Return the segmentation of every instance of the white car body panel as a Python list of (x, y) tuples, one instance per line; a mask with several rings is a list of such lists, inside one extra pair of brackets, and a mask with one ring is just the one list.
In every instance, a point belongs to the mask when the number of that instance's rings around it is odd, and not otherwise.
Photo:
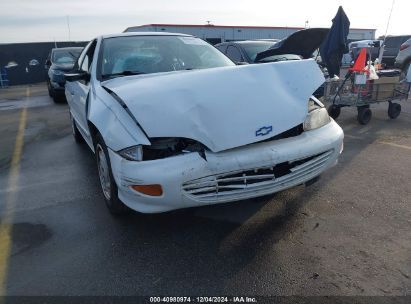
[[(123, 100), (149, 137), (181, 137), (197, 140), (215, 152), (221, 151), (253, 143), (283, 132), (303, 122), (307, 114), (307, 106), (310, 96), (324, 81), (323, 75), (314, 60), (302, 60), (285, 62), (229, 67), (138, 76), (117, 78), (102, 84), (113, 91)], [(272, 132), (256, 137), (256, 131), (264, 127), (272, 127)]]
[[(304, 183), (314, 178), (336, 163), (343, 147), (343, 130), (332, 120), (321, 128), (303, 132), (297, 136), (275, 140), (270, 138), (302, 123), (307, 116), (309, 96), (324, 82), (323, 75), (313, 60), (294, 61), (264, 64), (121, 77), (102, 82), (96, 78), (97, 60), (93, 60), (90, 72), (89, 93), (83, 103), (75, 94), (75, 82), (66, 84), (66, 95), (72, 116), (82, 135), (93, 151), (93, 125), (102, 136), (108, 149), (113, 176), (117, 185), (119, 199), (132, 209), (147, 213), (162, 212), (182, 208), (235, 201), (273, 193)], [(129, 161), (121, 157), (118, 151), (136, 145), (150, 145), (150, 137), (185, 137), (197, 140), (207, 146), (204, 156), (197, 152), (188, 152), (175, 156), (149, 161)], [(248, 175), (248, 171), (257, 173), (249, 178), (264, 178), (261, 182), (245, 184), (224, 193), (218, 190), (220, 180), (231, 180), (230, 174)], [(299, 160), (303, 163), (291, 166), (289, 172), (284, 176), (268, 178), (258, 172), (282, 163), (290, 163)], [(164, 192), (161, 196), (148, 196), (133, 190), (130, 185), (144, 185), (160, 184)], [(258, 128), (272, 126), (272, 132), (261, 136), (255, 136)], [(206, 184), (212, 191), (204, 194), (201, 189)], [(137, 35), (137, 32), (106, 37)], [(102, 36), (97, 41), (96, 53), (100, 47)], [(121, 99), (116, 100), (110, 90)]]
[[(129, 208), (145, 213), (157, 213), (176, 209), (236, 201), (265, 195), (283, 190), (303, 183), (315, 177), (335, 164), (342, 150), (343, 140), (343, 130), (332, 120), (330, 123), (321, 128), (303, 133), (300, 136), (259, 143), (217, 153), (208, 152), (205, 160), (197, 153), (189, 153), (159, 160), (138, 162), (127, 161), (114, 152), (110, 150), (110, 158), (114, 175), (119, 191), (119, 197)], [(292, 175), (257, 184), (253, 187), (240, 189), (235, 192), (224, 195), (216, 194), (209, 197), (197, 197), (185, 191), (184, 184), (191, 183), (198, 179), (207, 178), (212, 182), (218, 175), (241, 171), (273, 166), (284, 162), (297, 160), (305, 157), (319, 154), (330, 151), (329, 155), (318, 164), (311, 164), (311, 167), (303, 168), (301, 172), (297, 172), (298, 176)], [(159, 197), (152, 197), (137, 192), (129, 187), (135, 184), (161, 184), (163, 188), (163, 195)]]

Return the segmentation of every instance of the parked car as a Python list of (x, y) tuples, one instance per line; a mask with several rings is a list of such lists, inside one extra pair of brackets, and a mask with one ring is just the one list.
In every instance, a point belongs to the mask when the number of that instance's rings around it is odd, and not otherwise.
[(211, 45), (198, 38), (182, 34), (133, 32), (97, 37), (86, 46), (75, 65), (73, 72), (67, 74), (66, 95), (70, 110), (74, 139), (79, 142), (84, 140), (95, 153), (101, 187), (107, 206), (112, 213), (120, 213), (129, 208), (145, 213), (155, 213), (181, 208), (237, 201), (269, 194), (298, 185), (314, 182), (322, 172), (336, 163), (343, 146), (343, 131), (329, 116), (323, 105), (310, 95), (325, 79), (314, 60), (301, 60), (286, 62), (238, 66)]
[(357, 58), (362, 49), (365, 48), (368, 50), (367, 53), (367, 61), (369, 58), (371, 54), (371, 60), (374, 62), (379, 56), (380, 50), (382, 46), (383, 42), (383, 40), (358, 40), (360, 41), (355, 41), (350, 43), (349, 46), (349, 53), (351, 56), (351, 61), (355, 61)]
[(405, 78), (405, 77), (410, 66), (411, 60), (411, 38), (407, 40), (400, 46), (400, 50), (395, 60), (395, 67), (400, 69), (402, 70), (401, 77), (401, 78)]
[(393, 68), (394, 66), (395, 60), (400, 50), (400, 46), (407, 40), (411, 38), (411, 35), (403, 35), (401, 36), (387, 36), (384, 43), (384, 51), (382, 59), (382, 63), (388, 68)]
[(47, 74), (46, 78), (49, 96), (52, 97), (55, 102), (59, 102), (65, 100), (65, 82), (64, 73), (71, 70), (73, 68), (74, 64), (81, 52), (83, 48), (81, 47), (69, 47), (65, 48), (53, 48), (50, 52), (46, 60), (45, 67)]
[(233, 41), (220, 43), (214, 46), (234, 62), (238, 64), (244, 63), (248, 63), (250, 64), (255, 63), (255, 59), (257, 54), (270, 48), (274, 44), (280, 40), (271, 41), (273, 40), (266, 41), (268, 40), (247, 40), (245, 41)]
[[(309, 29), (301, 30), (294, 33), (273, 45), (267, 50), (258, 53), (255, 59), (256, 63), (274, 62), (296, 60), (314, 58), (320, 67), (324, 77), (328, 78), (329, 77), (327, 69), (323, 64), (318, 49), (326, 38), (329, 31), (329, 29), (323, 28), (311, 28)], [(324, 95), (324, 84), (321, 84), (313, 94), (315, 97), (320, 98)]]
[[(236, 63), (241, 64), (246, 63), (251, 64), (273, 62), (296, 60), (315, 58), (317, 62), (321, 64), (321, 58), (316, 50), (317, 50), (328, 33), (328, 29), (318, 28), (313, 28), (296, 32), (287, 37), (282, 40), (273, 41), (261, 40), (256, 40), (236, 41), (221, 43), (215, 46), (218, 49)], [(320, 98), (323, 94), (323, 87), (320, 87), (318, 91), (313, 95)], [(324, 75), (328, 76), (326, 69), (323, 69)]]

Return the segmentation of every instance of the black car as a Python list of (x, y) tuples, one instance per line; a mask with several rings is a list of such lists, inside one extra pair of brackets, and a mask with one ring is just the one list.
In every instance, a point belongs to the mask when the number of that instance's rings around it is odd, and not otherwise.
[(68, 47), (66, 48), (53, 48), (50, 52), (46, 61), (45, 66), (47, 73), (47, 82), (48, 90), (50, 97), (52, 97), (55, 102), (65, 101), (65, 80), (64, 73), (72, 69), (83, 48), (81, 47)]
[(411, 35), (403, 35), (399, 36), (388, 36), (385, 38), (384, 45), (384, 51), (382, 59), (382, 63), (388, 68), (393, 68), (394, 66), (395, 60), (400, 50), (400, 46), (407, 40), (411, 38)]
[(255, 59), (258, 53), (262, 52), (268, 49), (280, 40), (271, 41), (263, 40), (247, 40), (245, 41), (239, 41), (225, 42), (215, 45), (215, 47), (228, 57), (234, 62), (238, 64), (247, 63), (252, 64), (250, 63), (255, 63)]

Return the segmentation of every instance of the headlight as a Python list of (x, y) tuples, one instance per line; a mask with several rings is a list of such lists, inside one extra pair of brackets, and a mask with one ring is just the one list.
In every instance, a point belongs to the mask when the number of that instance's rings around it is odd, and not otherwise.
[(142, 161), (143, 157), (143, 153), (141, 144), (136, 146), (134, 146), (118, 151), (117, 153), (124, 158), (131, 161)]
[(331, 121), (327, 111), (324, 107), (321, 102), (316, 99), (312, 97), (311, 98), (308, 104), (308, 113), (306, 118), (303, 124), (303, 127), (305, 131), (316, 129), (321, 127), (327, 124)]
[(57, 76), (62, 75), (64, 75), (64, 72), (59, 70), (52, 70), (52, 73)]

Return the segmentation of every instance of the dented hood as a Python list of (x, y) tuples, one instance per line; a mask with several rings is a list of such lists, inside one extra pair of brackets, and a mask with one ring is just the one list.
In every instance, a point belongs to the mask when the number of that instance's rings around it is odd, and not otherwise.
[(307, 115), (307, 106), (310, 95), (324, 82), (323, 75), (314, 60), (295, 61), (197, 70), (114, 78), (101, 84), (121, 98), (149, 137), (180, 137), (194, 139), (216, 152), (264, 140), (281, 133), (302, 123)]

